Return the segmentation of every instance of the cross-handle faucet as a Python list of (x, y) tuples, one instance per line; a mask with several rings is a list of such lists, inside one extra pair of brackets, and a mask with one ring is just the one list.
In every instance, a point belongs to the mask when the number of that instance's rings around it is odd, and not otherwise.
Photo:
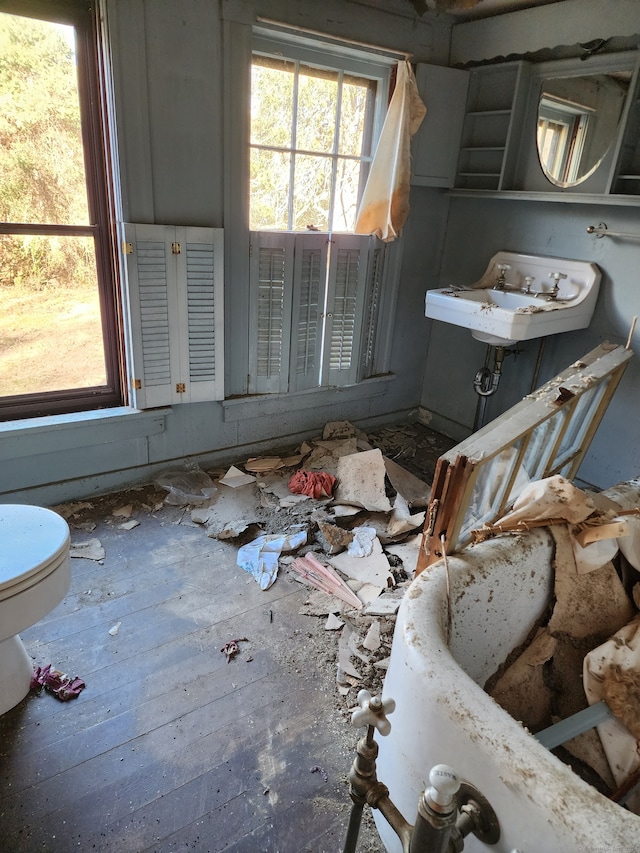
[(552, 289), (549, 294), (548, 298), (551, 300), (556, 300), (559, 292), (559, 280), (567, 278), (567, 274), (559, 272), (553, 272), (549, 274), (549, 278), (554, 278), (554, 285)]
[(494, 286), (496, 290), (504, 290), (506, 283), (506, 274), (507, 270), (511, 269), (511, 265), (502, 263), (495, 266), (498, 271), (498, 277)]

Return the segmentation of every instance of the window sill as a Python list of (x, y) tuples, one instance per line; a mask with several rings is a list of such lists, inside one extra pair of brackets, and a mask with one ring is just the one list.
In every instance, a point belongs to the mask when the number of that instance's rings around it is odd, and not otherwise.
[(166, 408), (143, 411), (129, 407), (114, 407), (114, 408), (20, 420), (0, 423), (0, 460), (29, 456), (41, 452), (45, 443), (47, 452), (57, 452), (104, 443), (109, 443), (163, 432), (165, 428), (165, 416), (172, 409)]
[(278, 394), (266, 394), (246, 396), (228, 399), (222, 402), (225, 423), (277, 414), (299, 407), (323, 407), (339, 401), (349, 402), (386, 394), (390, 382), (396, 379), (392, 373), (366, 379), (356, 385), (315, 388), (303, 391)]

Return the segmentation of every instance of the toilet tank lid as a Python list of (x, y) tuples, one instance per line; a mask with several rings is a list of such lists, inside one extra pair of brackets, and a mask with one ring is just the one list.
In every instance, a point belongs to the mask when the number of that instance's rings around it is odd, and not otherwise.
[(67, 522), (55, 512), (41, 507), (22, 505), (0, 505), (0, 586), (10, 583), (20, 577), (34, 573), (55, 559), (69, 547), (69, 528)]

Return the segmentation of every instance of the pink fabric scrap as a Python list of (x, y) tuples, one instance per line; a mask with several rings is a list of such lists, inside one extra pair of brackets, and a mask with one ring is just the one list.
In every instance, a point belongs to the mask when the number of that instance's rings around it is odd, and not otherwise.
[(300, 470), (293, 474), (289, 481), (288, 486), (290, 491), (295, 494), (303, 494), (315, 499), (326, 497), (331, 497), (333, 489), (336, 483), (336, 478), (332, 475), (325, 472), (311, 472)]
[(67, 701), (77, 697), (82, 690), (86, 686), (84, 681), (80, 678), (76, 676), (70, 677), (57, 670), (51, 669), (51, 664), (48, 664), (44, 667), (36, 667), (31, 679), (30, 690), (40, 690), (44, 689), (52, 693), (55, 697), (61, 701)]

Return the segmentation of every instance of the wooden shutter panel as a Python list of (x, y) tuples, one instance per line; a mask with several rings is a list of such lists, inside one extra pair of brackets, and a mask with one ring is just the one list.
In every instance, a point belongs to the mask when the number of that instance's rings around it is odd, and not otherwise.
[(176, 296), (169, 291), (171, 256), (167, 257), (167, 249), (170, 243), (166, 236), (167, 230), (171, 236), (174, 231), (163, 226), (124, 224), (124, 234), (129, 306), (131, 391), (137, 408), (148, 408), (169, 404), (172, 400), (172, 375), (179, 362), (179, 356), (175, 349), (170, 332), (170, 317), (176, 310), (169, 302)]
[(149, 408), (177, 403), (222, 399), (224, 394), (223, 345), (223, 233), (220, 229), (124, 224), (124, 237), (129, 309), (129, 355), (132, 395), (137, 408)]
[(357, 380), (363, 313), (366, 294), (369, 236), (335, 235), (331, 247), (327, 302), (327, 321), (325, 335), (325, 363), (323, 367), (323, 384), (336, 385), (354, 384)]
[(269, 393), (286, 392), (288, 388), (289, 356), (293, 278), (294, 234), (285, 233), (251, 232), (250, 296), (250, 340), (249, 345), (250, 375), (249, 390), (253, 393)]
[(178, 282), (185, 281), (185, 292), (180, 302), (180, 310), (185, 312), (182, 326), (187, 331), (182, 339), (181, 372), (188, 375), (188, 398), (190, 402), (224, 399), (223, 336), (224, 321), (222, 284), (224, 272), (223, 249), (223, 233), (221, 229), (190, 227), (185, 229), (184, 251), (178, 257)]
[(295, 249), (293, 302), (292, 313), (292, 350), (290, 376), (290, 390), (301, 390), (320, 386), (320, 367), (326, 282), (328, 238), (326, 234), (304, 234), (296, 236)]
[(359, 379), (367, 378), (376, 372), (376, 344), (378, 335), (381, 294), (386, 254), (386, 245), (372, 236), (369, 252), (369, 265), (367, 277), (367, 286), (363, 319), (360, 367)]

